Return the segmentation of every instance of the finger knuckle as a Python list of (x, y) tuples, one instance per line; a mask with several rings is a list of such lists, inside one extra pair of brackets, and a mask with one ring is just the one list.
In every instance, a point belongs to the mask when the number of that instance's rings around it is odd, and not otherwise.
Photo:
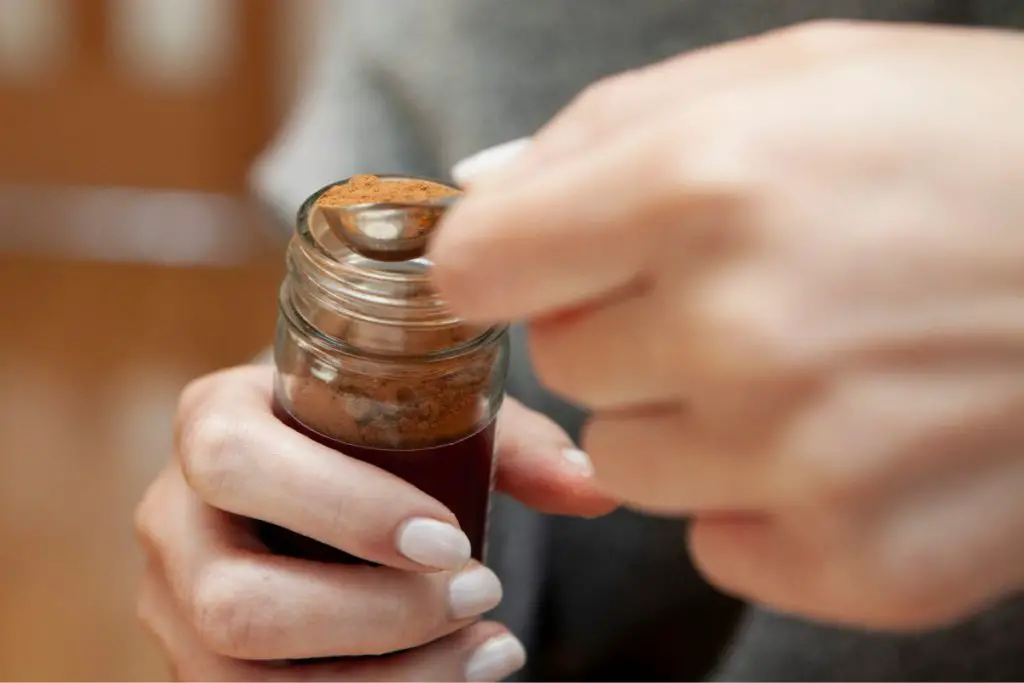
[(223, 410), (215, 409), (196, 416), (183, 426), (179, 450), (183, 473), (190, 486), (201, 496), (209, 502), (215, 502), (230, 494), (232, 489), (237, 486), (249, 456), (250, 446), (243, 420)]
[(176, 406), (174, 423), (176, 439), (180, 438), (182, 426), (188, 424), (191, 420), (203, 407), (208, 397), (215, 392), (218, 382), (218, 375), (214, 374), (201, 377), (191, 380), (179, 394)]
[[(770, 154), (770, 122), (754, 117), (736, 116), (736, 100), (723, 96), (715, 96), (699, 101), (680, 113), (678, 125), (660, 130), (658, 136), (652, 136), (649, 143), (655, 148), (649, 155), (650, 194), (659, 208), (663, 205), (675, 208), (680, 215), (706, 217), (718, 222), (746, 211), (752, 199), (766, 194), (777, 181), (777, 155)], [(718, 213), (694, 213), (711, 205)], [(679, 224), (692, 226), (693, 220), (688, 220)], [(729, 121), (729, 125), (721, 126), (723, 120)]]
[(598, 80), (584, 88), (575, 99), (571, 107), (576, 113), (588, 117), (596, 116), (600, 118), (611, 109), (615, 108), (630, 87), (634, 79), (633, 73), (625, 72)]
[(398, 600), (392, 600), (386, 602), (379, 615), (379, 620), (375, 619), (381, 627), (381, 632), (389, 632), (388, 640), (381, 640), (376, 647), (367, 648), (369, 654), (380, 655), (399, 647), (415, 647), (430, 640), (434, 629), (424, 614), (416, 614)]
[(709, 536), (713, 533), (713, 529), (709, 530), (706, 525), (693, 523), (688, 527), (687, 538), (687, 546), (695, 569), (708, 583), (721, 589), (739, 591), (741, 587), (736, 582), (730, 572), (726, 570), (728, 563), (722, 562), (714, 544), (709, 541)]
[(684, 303), (674, 308), (673, 331), (681, 339), (692, 339), (700, 351), (701, 361), (709, 369), (743, 380), (780, 380), (796, 371), (796, 334), (802, 327), (802, 310), (798, 302), (768, 278), (742, 269), (734, 269), (709, 276), (696, 292), (691, 307)]
[(176, 406), (174, 423), (176, 444), (181, 437), (182, 430), (205, 411), (212, 401), (215, 405), (218, 395), (227, 387), (232, 385), (241, 368), (230, 368), (192, 379), (182, 390), (179, 394)]
[(816, 511), (818, 515), (838, 514), (856, 501), (861, 486), (859, 480), (849, 477), (849, 468), (844, 465), (842, 456), (830, 453), (802, 453), (795, 457), (791, 468), (787, 468), (791, 476), (791, 500)]
[(590, 84), (577, 94), (561, 114), (554, 119), (551, 124), (536, 136), (535, 143), (543, 148), (553, 145), (557, 146), (559, 141), (564, 142), (566, 138), (577, 141), (587, 139), (604, 130), (613, 122), (624, 98), (628, 97), (635, 76), (630, 71), (601, 79)]
[(223, 560), (208, 567), (198, 579), (192, 599), (191, 613), (194, 628), (203, 646), (220, 655), (242, 659), (259, 659), (263, 657), (269, 643), (273, 643), (280, 635), (274, 632), (274, 621), (259, 607), (262, 603), (258, 591), (253, 589), (253, 583), (248, 575), (252, 571), (227, 560)]
[(133, 517), (133, 528), (135, 537), (140, 546), (148, 553), (155, 553), (159, 551), (160, 540), (153, 523), (154, 517), (152, 510), (152, 500), (153, 492), (151, 486), (147, 491), (142, 500), (136, 507)]
[(860, 553), (849, 561), (855, 568), (854, 577), (858, 585), (873, 585), (876, 598), (878, 619), (898, 628), (941, 627), (945, 622), (966, 616), (975, 601), (979, 583), (969, 568), (974, 564), (959, 552), (949, 550), (954, 547), (931, 534), (895, 532), (890, 528), (872, 534), (868, 547), (870, 552)]
[(348, 644), (350, 650), (361, 655), (377, 656), (404, 649), (420, 646), (433, 640), (442, 633), (447, 620), (444, 612), (428, 601), (416, 599), (408, 594), (386, 595), (375, 601), (373, 610), (367, 613), (365, 622)]
[(883, 456), (890, 450), (874, 445), (874, 437), (869, 432), (872, 422), (865, 422), (856, 408), (843, 401), (842, 394), (833, 387), (812, 400), (807, 408), (789, 424), (779, 449), (783, 456), (779, 475), (788, 480), (795, 499), (822, 509), (841, 510), (871, 492), (884, 480), (884, 473), (878, 464), (888, 459)]
[(179, 395), (178, 404), (178, 408), (179, 412), (186, 411), (200, 401), (203, 396), (208, 393), (215, 379), (216, 375), (207, 375), (192, 380), (184, 387)]
[(136, 506), (133, 517), (133, 529), (136, 540), (145, 552), (149, 555), (158, 557), (162, 554), (164, 542), (161, 522), (171, 511), (168, 507), (168, 503), (174, 499), (169, 495), (167, 477), (167, 467), (163, 472), (154, 480), (146, 490), (141, 500)]
[(859, 39), (864, 31), (859, 21), (843, 19), (817, 19), (812, 21), (804, 22), (782, 30), (782, 34), (792, 47), (802, 52), (812, 55), (829, 54), (846, 47)]
[(742, 569), (744, 562), (737, 562), (737, 557), (748, 559), (752, 552), (744, 545), (738, 545), (731, 538), (728, 530), (714, 521), (699, 518), (692, 521), (687, 530), (687, 545), (695, 569), (712, 585), (722, 590), (747, 597), (751, 597), (751, 587), (749, 583), (749, 577)]
[(383, 612), (385, 619), (384, 623), (400, 625), (398, 631), (403, 642), (421, 644), (432, 640), (449, 622), (444, 596), (447, 590), (447, 575), (420, 575), (415, 577), (408, 589), (401, 594), (397, 593), (388, 600)]

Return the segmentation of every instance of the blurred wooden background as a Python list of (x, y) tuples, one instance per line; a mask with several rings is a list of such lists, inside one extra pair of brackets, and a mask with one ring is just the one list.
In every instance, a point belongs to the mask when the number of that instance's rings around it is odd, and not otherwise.
[(192, 376), (249, 359), (271, 340), (282, 245), (244, 196), (246, 172), (284, 113), (314, 0), (0, 0), (0, 308), (5, 332), (0, 338), (0, 680), (159, 680), (167, 677), (163, 661), (134, 621), (133, 593), (140, 561), (131, 536), (131, 508), (169, 453), (171, 416), (177, 392)]

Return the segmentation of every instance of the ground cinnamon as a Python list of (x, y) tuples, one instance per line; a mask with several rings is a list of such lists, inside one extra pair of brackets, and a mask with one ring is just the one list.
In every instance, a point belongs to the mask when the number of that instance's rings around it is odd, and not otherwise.
[(381, 449), (413, 449), (431, 447), (453, 442), (470, 435), (485, 426), (488, 418), (486, 400), (488, 385), (493, 379), (496, 350), (488, 348), (474, 358), (446, 362), (423, 370), (412, 369), (390, 376), (381, 373), (381, 365), (356, 359), (347, 362), (343, 373), (325, 371), (312, 359), (295, 368), (288, 380), (287, 408), (295, 418), (311, 429), (341, 443)]
[(377, 175), (356, 175), (344, 183), (333, 186), (321, 195), (317, 202), (318, 206), (342, 206), (367, 203), (392, 202), (406, 202), (410, 203), (423, 202), (454, 196), (460, 194), (459, 190), (442, 184), (426, 180), (399, 178), (382, 178)]
[[(387, 262), (409, 261), (425, 256), (428, 239), (446, 210), (447, 204), (438, 203), (438, 200), (454, 197), (460, 193), (457, 189), (435, 182), (417, 179), (360, 175), (328, 189), (316, 202), (316, 206), (335, 236), (345, 242), (350, 249), (371, 260)], [(398, 221), (392, 210), (382, 223), (373, 217), (372, 208), (381, 204), (407, 206)], [(368, 210), (352, 213), (343, 210), (355, 205)], [(357, 219), (361, 214), (363, 222)]]

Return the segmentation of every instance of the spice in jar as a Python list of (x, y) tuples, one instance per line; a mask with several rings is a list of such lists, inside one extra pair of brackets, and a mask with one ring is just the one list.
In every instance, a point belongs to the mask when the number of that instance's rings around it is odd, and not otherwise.
[[(358, 175), (320, 191), (306, 202), (299, 214), (297, 232), (288, 249), (289, 272), (281, 291), (279, 323), (275, 345), (276, 374), (274, 409), (278, 418), (315, 441), (400, 477), (440, 501), (452, 511), (471, 542), (473, 558), (483, 561), (494, 470), (495, 418), (502, 401), (507, 360), (507, 332), (504, 326), (473, 326), (453, 316), (436, 294), (422, 250), (401, 253), (408, 258), (381, 260), (347, 235), (332, 212), (341, 209), (345, 225), (374, 226), (378, 234), (411, 235), (428, 234), (444, 211), (421, 203), (456, 195), (459, 190), (430, 180)], [(273, 552), (326, 561), (356, 562), (360, 559), (272, 525), (261, 526), (261, 537)]]

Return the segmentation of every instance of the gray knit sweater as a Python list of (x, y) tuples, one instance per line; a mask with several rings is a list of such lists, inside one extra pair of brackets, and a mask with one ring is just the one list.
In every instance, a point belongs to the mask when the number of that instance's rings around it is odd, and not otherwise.
[[(597, 78), (698, 47), (814, 18), (835, 17), (1024, 26), (1024, 0), (332, 0), (321, 63), (287, 126), (254, 170), (253, 183), (265, 200), (289, 218), (306, 195), (323, 184), (360, 172), (393, 172), (445, 177), (453, 162), (481, 148), (533, 132), (583, 87)], [(970, 622), (941, 632), (900, 637), (825, 627), (742, 606), (716, 593), (696, 576), (684, 552), (682, 522), (650, 519), (623, 511), (597, 521), (541, 517), (503, 499), (496, 505), (490, 562), (506, 583), (506, 600), (495, 614), (526, 641), (532, 658), (523, 680), (684, 680), (710, 676), (730, 680), (1024, 680), (1024, 599), (1008, 600)], [(583, 415), (542, 390), (533, 379), (518, 330), (509, 391), (577, 434)]]

